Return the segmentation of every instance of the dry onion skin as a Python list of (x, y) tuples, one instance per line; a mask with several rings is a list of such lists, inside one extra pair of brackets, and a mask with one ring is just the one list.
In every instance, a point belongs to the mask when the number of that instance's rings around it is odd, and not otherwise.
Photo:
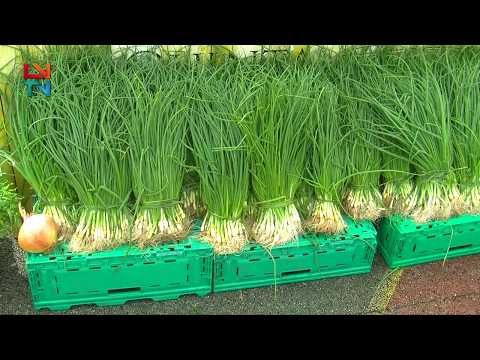
[(25, 217), (22, 225), (20, 228), (18, 235), (18, 245), (23, 251), (31, 253), (45, 253), (51, 251), (57, 243), (58, 237), (58, 226), (51, 217), (43, 214), (36, 214)]

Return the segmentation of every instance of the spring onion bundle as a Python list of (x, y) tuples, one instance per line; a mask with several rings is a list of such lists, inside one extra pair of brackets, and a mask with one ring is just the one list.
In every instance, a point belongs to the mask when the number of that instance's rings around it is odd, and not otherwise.
[(332, 69), (334, 73), (334, 80), (340, 90), (339, 106), (343, 119), (343, 133), (345, 137), (345, 145), (349, 150), (349, 157), (347, 161), (348, 177), (345, 192), (343, 196), (343, 205), (346, 212), (355, 220), (369, 220), (374, 221), (381, 217), (384, 209), (381, 195), (379, 189), (381, 162), (381, 154), (378, 139), (372, 134), (372, 130), (375, 126), (377, 119), (369, 104), (358, 100), (360, 92), (357, 81), (362, 82), (368, 81), (368, 75), (365, 71), (363, 64), (366, 58), (371, 56), (368, 49), (352, 47), (343, 49), (337, 54)]
[(480, 52), (478, 46), (466, 46), (464, 47), (446, 47), (445, 52), (444, 63), (446, 70), (446, 80), (450, 90), (451, 112), (453, 132), (453, 143), (455, 152), (454, 159), (454, 165), (461, 195), (461, 213), (480, 214), (480, 101)]
[[(190, 125), (193, 147), (193, 152), (200, 181), (201, 194), (206, 207), (206, 214), (201, 227), (202, 235), (213, 247), (216, 253), (224, 254), (237, 252), (243, 249), (248, 240), (247, 231), (243, 222), (243, 212), (249, 188), (248, 156), (243, 135), (238, 124), (243, 118), (247, 93), (245, 90), (246, 82), (241, 78), (242, 70), (239, 63), (222, 65), (219, 76), (215, 70), (211, 72), (204, 68), (201, 77), (205, 81), (199, 81), (196, 95), (202, 95), (197, 100), (190, 121)], [(228, 71), (222, 71), (227, 67), (233, 67)]]
[(395, 94), (390, 77), (403, 66), (402, 60), (398, 55), (398, 50), (393, 47), (385, 47), (375, 50), (375, 56), (369, 56), (364, 64), (370, 76), (368, 83), (360, 83), (358, 87), (361, 92), (361, 96), (366, 102), (370, 99), (378, 120), (375, 126), (379, 139), (382, 158), (383, 191), (382, 196), (384, 206), (388, 214), (398, 214), (405, 217), (410, 215), (415, 206), (415, 197), (413, 181), (413, 175), (411, 171), (411, 162), (408, 154), (410, 150), (402, 147), (402, 143), (398, 141), (396, 132), (390, 126), (384, 116), (383, 110), (389, 107), (402, 114), (402, 109), (395, 106), (391, 98)]
[(459, 200), (460, 196), (455, 177), (453, 161), (452, 124), (450, 117), (450, 106), (448, 86), (442, 71), (441, 57), (438, 49), (418, 48), (408, 48), (398, 53), (399, 59), (396, 69), (384, 68), (387, 74), (389, 86), (384, 89), (384, 101), (378, 100), (376, 95), (372, 95), (368, 98), (383, 113), (384, 129), (377, 132), (378, 137), (382, 137), (389, 145), (399, 150), (394, 156), (410, 161), (416, 174), (414, 199), (415, 206), (411, 214), (412, 218), (419, 223), (434, 219), (445, 219), (460, 212)]
[(270, 73), (266, 71), (254, 81), (255, 97), (252, 111), (243, 126), (249, 149), (253, 191), (256, 201), (255, 219), (251, 230), (254, 240), (267, 248), (285, 243), (296, 237), (302, 229), (300, 216), (293, 202), (296, 193), (300, 185), (306, 164), (308, 142), (306, 138), (306, 126), (312, 110), (312, 90), (311, 75), (304, 68), (298, 64), (287, 66), (282, 70), (282, 64), (276, 64), (271, 68)]
[(136, 215), (133, 231), (133, 239), (138, 245), (142, 246), (164, 240), (183, 238), (189, 229), (190, 222), (181, 205), (180, 198), (185, 170), (186, 154), (185, 140), (187, 130), (186, 91), (187, 81), (179, 81), (179, 76), (184, 77), (187, 73), (182, 72), (175, 61), (162, 61), (143, 59), (142, 65), (127, 74), (134, 79), (126, 78), (129, 105), (126, 117), (126, 126), (128, 130), (132, 188), (137, 202)]
[(346, 152), (345, 143), (342, 133), (342, 120), (340, 116), (338, 96), (338, 88), (330, 82), (324, 82), (321, 87), (316, 100), (312, 121), (309, 125), (309, 140), (312, 144), (312, 152), (310, 158), (310, 183), (314, 186), (316, 198), (310, 219), (306, 221), (308, 228), (314, 232), (332, 234), (343, 232), (346, 226), (340, 211), (342, 187), (346, 174)]
[(7, 131), (12, 150), (7, 156), (15, 168), (30, 185), (41, 201), (44, 214), (52, 216), (59, 227), (59, 233), (61, 240), (69, 237), (73, 231), (74, 225), (74, 216), (71, 208), (75, 198), (75, 194), (71, 186), (65, 181), (65, 177), (61, 167), (53, 161), (46, 148), (48, 142), (55, 141), (55, 132), (59, 125), (58, 120), (58, 112), (62, 88), (66, 84), (59, 72), (52, 74), (52, 81), (58, 81), (58, 89), (52, 93), (50, 97), (40, 96), (28, 96), (26, 87), (18, 72), (14, 71), (9, 78), (9, 87), (11, 94), (8, 98), (7, 110), (7, 116), (9, 123)]
[(77, 227), (70, 243), (70, 248), (74, 251), (88, 251), (101, 250), (114, 247), (128, 241), (130, 237), (130, 215), (127, 206), (131, 191), (130, 168), (127, 150), (128, 142), (127, 132), (122, 117), (126, 109), (119, 97), (122, 93), (122, 83), (115, 78), (114, 66), (110, 56), (98, 56), (92, 60), (89, 72), (78, 71), (69, 73), (69, 80), (62, 91), (58, 102), (59, 126), (46, 147), (50, 155), (61, 167), (69, 184), (73, 187), (77, 195), (79, 204), (79, 218)]

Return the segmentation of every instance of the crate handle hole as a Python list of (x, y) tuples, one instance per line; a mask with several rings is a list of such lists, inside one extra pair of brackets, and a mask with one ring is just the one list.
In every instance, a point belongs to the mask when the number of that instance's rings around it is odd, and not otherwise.
[(450, 251), (453, 251), (461, 249), (468, 248), (472, 246), (472, 244), (467, 244), (469, 245), (464, 245), (453, 247), (450, 248)]
[(140, 287), (135, 287), (131, 288), (127, 288), (115, 289), (110, 289), (108, 290), (108, 294), (121, 293), (131, 292), (140, 291)]
[(55, 260), (56, 259), (55, 255), (54, 257), (50, 257), (49, 260)]
[(308, 273), (312, 272), (311, 271), (310, 269), (305, 269), (307, 270), (299, 270), (286, 272), (282, 272), (281, 276), (283, 277), (293, 275)]
[(416, 248), (416, 244), (414, 244), (412, 251), (415, 252)]
[(101, 269), (101, 267), (99, 266), (94, 266), (92, 267), (88, 268), (92, 270)]
[(260, 259), (251, 259), (248, 261), (253, 262), (260, 261)]
[(166, 262), (164, 263), (172, 263), (177, 261), (174, 259), (168, 259), (164, 261)]
[(345, 251), (347, 249), (344, 248), (342, 249), (336, 249), (337, 252)]
[[(151, 262), (143, 262), (143, 264), (147, 265), (151, 264), (155, 264), (155, 262), (153, 261), (149, 261)], [(168, 260), (164, 261), (167, 262), (167, 261)]]

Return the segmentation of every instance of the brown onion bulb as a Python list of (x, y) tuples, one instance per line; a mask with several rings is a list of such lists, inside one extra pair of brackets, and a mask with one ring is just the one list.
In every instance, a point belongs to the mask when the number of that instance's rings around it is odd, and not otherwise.
[(36, 214), (25, 218), (18, 235), (18, 243), (20, 248), (26, 252), (37, 253), (41, 253), (49, 251), (56, 245), (58, 237), (58, 226), (55, 222), (52, 217), (42, 214)]

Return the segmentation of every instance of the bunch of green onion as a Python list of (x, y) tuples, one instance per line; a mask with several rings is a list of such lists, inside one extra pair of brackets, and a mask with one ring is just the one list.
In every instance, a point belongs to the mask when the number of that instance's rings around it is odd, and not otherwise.
[(340, 90), (339, 107), (343, 120), (342, 133), (345, 138), (345, 145), (350, 155), (346, 160), (348, 177), (345, 186), (343, 197), (343, 206), (346, 212), (355, 220), (366, 220), (375, 221), (381, 217), (384, 211), (382, 197), (379, 191), (381, 160), (381, 153), (379, 149), (379, 141), (371, 132), (378, 120), (375, 113), (369, 104), (358, 100), (361, 92), (358, 83), (365, 83), (369, 78), (363, 64), (370, 55), (369, 49), (362, 47), (348, 47), (340, 50), (335, 57), (335, 61), (332, 67), (334, 81)]
[(454, 162), (455, 173), (461, 196), (459, 205), (461, 213), (474, 214), (480, 214), (480, 50), (478, 46), (445, 47), (443, 60), (446, 74), (446, 80), (449, 91), (449, 98), (451, 102), (451, 118), (453, 130)]
[(310, 218), (306, 222), (307, 228), (313, 232), (331, 234), (342, 233), (346, 227), (340, 210), (342, 190), (346, 175), (346, 168), (347, 150), (345, 146), (345, 140), (342, 134), (342, 124), (341, 113), (339, 109), (339, 92), (335, 85), (328, 81), (320, 82), (318, 94), (315, 100), (314, 111), (308, 129), (309, 140), (312, 144), (309, 165), (309, 183), (313, 186), (315, 193), (315, 200)]
[(414, 47), (401, 50), (397, 54), (397, 64), (395, 68), (383, 67), (388, 81), (381, 98), (374, 91), (367, 98), (383, 116), (382, 128), (376, 132), (377, 136), (397, 151), (389, 154), (400, 159), (409, 161), (415, 173), (414, 206), (410, 215), (416, 222), (420, 223), (435, 219), (445, 219), (460, 212), (460, 194), (456, 182), (454, 164), (454, 151), (452, 139), (453, 131), (450, 110), (449, 86), (444, 75), (444, 58), (439, 49), (421, 48)]
[(362, 98), (371, 104), (378, 120), (374, 127), (374, 132), (378, 137), (381, 153), (382, 161), (383, 189), (382, 194), (383, 202), (387, 215), (397, 214), (405, 217), (410, 216), (415, 206), (415, 195), (411, 162), (408, 153), (409, 149), (402, 148), (402, 143), (398, 140), (396, 130), (389, 125), (383, 111), (389, 107), (395, 111), (402, 112), (401, 108), (395, 108), (392, 98), (396, 93), (391, 80), (392, 75), (403, 66), (402, 60), (399, 56), (399, 50), (394, 47), (384, 47), (376, 49), (374, 56), (369, 56), (364, 64), (370, 76), (368, 82), (358, 83)]
[(180, 199), (186, 164), (186, 138), (188, 118), (186, 95), (188, 90), (187, 71), (175, 61), (167, 59), (160, 61), (153, 58), (146, 58), (135, 62), (129, 61), (129, 70), (125, 75), (127, 106), (125, 121), (128, 132), (128, 144), (131, 165), (130, 174), (133, 191), (136, 201), (135, 221), (133, 229), (133, 240), (140, 246), (151, 245), (159, 241), (183, 238), (189, 230), (190, 221), (181, 204)]
[[(123, 86), (110, 56), (90, 55), (81, 61), (90, 65), (88, 72), (81, 68), (68, 69), (68, 78), (59, 94), (58, 107), (58, 127), (53, 133), (51, 140), (45, 145), (50, 156), (62, 169), (67, 182), (75, 191), (78, 198), (79, 212), (78, 224), (70, 242), (70, 248), (74, 251), (92, 251), (113, 248), (130, 240), (131, 215), (127, 206), (131, 194), (130, 165), (128, 154), (128, 133), (122, 117), (128, 108), (123, 99)], [(56, 71), (62, 71), (57, 64)]]
[[(73, 189), (66, 180), (61, 167), (51, 157), (46, 148), (48, 143), (55, 141), (55, 133), (60, 126), (59, 113), (59, 108), (61, 101), (61, 93), (68, 84), (65, 78), (61, 72), (53, 72), (51, 76), (57, 87), (50, 97), (36, 94), (29, 97), (20, 69), (15, 69), (8, 79), (9, 93), (7, 97), (6, 116), (8, 120), (7, 132), (11, 148), (11, 153), (4, 154), (16, 169), (30, 185), (39, 198), (43, 209), (43, 213), (52, 217), (59, 227), (59, 239), (69, 239), (73, 231), (75, 218), (72, 206), (76, 199)], [(46, 60), (44, 52), (33, 59), (28, 53), (24, 53), (24, 57), (30, 59), (28, 61), (41, 63)], [(62, 64), (62, 57), (58, 54), (49, 54), (58, 64)]]
[(285, 243), (295, 238), (302, 230), (301, 218), (294, 204), (294, 197), (301, 184), (307, 162), (308, 141), (306, 137), (306, 127), (313, 108), (313, 86), (310, 80), (312, 75), (300, 64), (279, 63), (269, 67), (253, 79), (251, 90), (254, 94), (252, 109), (241, 124), (246, 138), (250, 160), (253, 193), (256, 199), (254, 220), (251, 230), (252, 237), (258, 243), (267, 248)]
[(241, 251), (248, 241), (248, 233), (243, 221), (243, 212), (249, 189), (248, 155), (244, 138), (238, 123), (243, 121), (247, 100), (246, 82), (243, 78), (241, 62), (224, 64), (218, 68), (202, 67), (194, 94), (196, 101), (190, 119), (190, 127), (196, 167), (200, 180), (201, 195), (206, 208), (206, 214), (201, 227), (202, 235), (212, 246), (216, 254), (226, 254)]

